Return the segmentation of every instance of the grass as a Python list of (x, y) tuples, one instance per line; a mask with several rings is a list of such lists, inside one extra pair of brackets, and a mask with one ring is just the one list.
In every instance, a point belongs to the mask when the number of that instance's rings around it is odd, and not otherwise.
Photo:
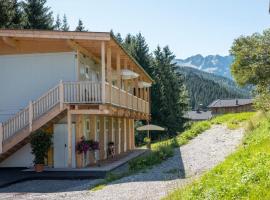
[(168, 143), (174, 143), (175, 147), (177, 147), (186, 144), (192, 139), (196, 137), (196, 136), (209, 129), (210, 129), (211, 125), (216, 124), (222, 124), (226, 125), (229, 129), (235, 129), (240, 128), (243, 124), (243, 123), (247, 121), (254, 116), (255, 112), (245, 112), (241, 113), (238, 113), (221, 115), (217, 116), (210, 120), (202, 121), (193, 123), (187, 130), (175, 137), (175, 138), (157, 142), (152, 144), (152, 148), (154, 149), (159, 147), (160, 145)]
[(240, 127), (242, 123), (250, 119), (256, 113), (252, 112), (243, 112), (245, 113), (229, 114), (218, 116), (212, 119), (211, 122), (213, 124), (224, 124), (230, 129), (236, 129)]
[(174, 148), (181, 146), (188, 143), (192, 139), (206, 130), (210, 128), (212, 124), (225, 124), (233, 128), (238, 128), (242, 122), (250, 118), (254, 113), (239, 113), (237, 114), (228, 114), (221, 116), (219, 116), (211, 120), (204, 121), (198, 122), (193, 123), (187, 130), (177, 136), (173, 138), (162, 141), (157, 142), (152, 144), (152, 151), (145, 156), (139, 157), (129, 161), (129, 171), (122, 174), (110, 174), (100, 183), (92, 188), (91, 191), (95, 191), (103, 188), (109, 183), (116, 180), (121, 178), (150, 168), (153, 166), (161, 163), (174, 155)]
[(226, 160), (204, 175), (198, 180), (184, 188), (175, 191), (165, 198), (170, 199), (198, 200), (205, 199), (210, 200), (245, 199), (249, 199), (253, 200), (258, 199), (270, 199), (270, 172), (269, 168), (270, 164), (270, 121), (268, 115), (260, 113), (255, 116), (253, 116), (246, 127), (247, 130), (244, 138), (243, 145), (233, 154), (226, 158)]

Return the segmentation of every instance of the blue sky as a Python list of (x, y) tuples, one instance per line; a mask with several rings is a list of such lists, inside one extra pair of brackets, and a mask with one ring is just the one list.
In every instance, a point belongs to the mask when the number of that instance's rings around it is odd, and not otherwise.
[(199, 53), (203, 55), (214, 54), (227, 55), (230, 47), (234, 39), (241, 35), (246, 35), (261, 31), (269, 27), (270, 23), (270, 16), (268, 13), (269, 0), (48, 0), (47, 3), (52, 9), (54, 14), (67, 15), (68, 21), (73, 30), (76, 26), (80, 17), (89, 31), (110, 31), (111, 29), (124, 35), (128, 33), (136, 33), (141, 32), (146, 38), (151, 50), (155, 49), (157, 45), (168, 45), (178, 58), (184, 58)]

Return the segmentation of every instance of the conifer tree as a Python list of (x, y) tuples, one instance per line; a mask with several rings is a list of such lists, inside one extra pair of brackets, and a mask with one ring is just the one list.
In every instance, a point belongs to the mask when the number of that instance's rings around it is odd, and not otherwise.
[(186, 109), (188, 104), (187, 100), (187, 95), (183, 81), (182, 76), (175, 71), (176, 65), (173, 61), (175, 57), (167, 45), (162, 49), (158, 46), (154, 53), (154, 59), (152, 63), (153, 68), (152, 70), (152, 74), (155, 81), (152, 88), (152, 99), (157, 99), (152, 101), (152, 118), (153, 123), (159, 124), (168, 128), (168, 133), (172, 135), (180, 131), (184, 124), (183, 115)]
[(120, 33), (117, 33), (115, 37), (120, 44), (124, 43), (123, 42), (123, 41), (122, 37)]
[(24, 23), (23, 19), (23, 15), (21, 7), (21, 3), (16, 0), (0, 0), (0, 28), (23, 28)]
[(80, 32), (84, 31), (87, 31), (83, 25), (83, 23), (81, 19), (79, 19), (78, 24), (75, 30), (76, 31), (82, 31)]
[(149, 51), (149, 47), (141, 33), (134, 36), (130, 34), (128, 34), (125, 39), (123, 44), (129, 52), (138, 62), (150, 75), (154, 79), (154, 83), (152, 87), (151, 97), (152, 103), (151, 112), (152, 110), (152, 123), (160, 125), (168, 128), (168, 130), (171, 135), (176, 134), (177, 131), (180, 131), (183, 126), (184, 122), (183, 118), (183, 114), (187, 108), (188, 102), (187, 91), (184, 84), (182, 75), (176, 72), (176, 66), (173, 62), (175, 57), (168, 47), (165, 47), (162, 49), (159, 47), (154, 51), (154, 58)]
[(63, 20), (61, 30), (64, 31), (69, 31), (69, 25), (68, 24), (66, 15), (64, 13)]
[(62, 26), (61, 20), (59, 14), (57, 14), (57, 15), (54, 27), (55, 30), (61, 30), (61, 26)]
[(30, 29), (41, 29), (48, 30), (53, 29), (53, 22), (52, 11), (50, 11), (50, 7), (46, 6), (46, 0), (25, 0), (27, 1), (23, 1), (23, 5), (24, 11), (26, 18), (26, 23), (25, 28)]

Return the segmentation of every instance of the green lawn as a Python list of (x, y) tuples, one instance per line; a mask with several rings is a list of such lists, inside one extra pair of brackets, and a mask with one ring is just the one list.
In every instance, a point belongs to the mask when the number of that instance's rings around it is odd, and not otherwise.
[(270, 199), (270, 123), (269, 116), (268, 118), (265, 114), (258, 114), (253, 117), (249, 123), (247, 131), (242, 145), (236, 152), (229, 156), (226, 160), (204, 175), (198, 180), (184, 188), (175, 191), (169, 195), (166, 199), (174, 199), (195, 200), (205, 199), (209, 200), (249, 199)]

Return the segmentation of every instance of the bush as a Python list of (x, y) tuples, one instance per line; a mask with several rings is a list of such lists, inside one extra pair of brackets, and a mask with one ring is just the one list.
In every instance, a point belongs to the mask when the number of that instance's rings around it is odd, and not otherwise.
[(53, 135), (44, 131), (37, 131), (33, 133), (32, 133), (30, 137), (30, 141), (32, 152), (32, 153), (35, 157), (34, 162), (36, 164), (44, 164), (44, 160), (47, 156), (48, 151), (50, 147), (52, 144), (52, 139), (51, 141), (52, 136)]
[(129, 165), (129, 170), (132, 171), (136, 171), (144, 169), (160, 163), (170, 157), (172, 157), (174, 152), (173, 151), (174, 147), (172, 145), (168, 144), (162, 145), (161, 145), (156, 149), (149, 153), (148, 155), (141, 157), (136, 158), (132, 160), (128, 163)]

